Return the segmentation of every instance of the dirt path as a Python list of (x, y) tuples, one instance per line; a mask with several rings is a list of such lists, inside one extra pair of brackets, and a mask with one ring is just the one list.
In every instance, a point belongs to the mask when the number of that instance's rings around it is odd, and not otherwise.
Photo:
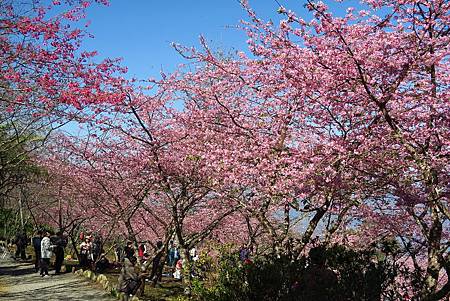
[(9, 260), (0, 260), (0, 300), (11, 301), (17, 301), (34, 300), (38, 301), (59, 300), (88, 301), (108, 301), (117, 300), (108, 295), (104, 290), (95, 287), (88, 281), (82, 278), (69, 273), (45, 278), (41, 278), (38, 273), (34, 273), (34, 266), (29, 263), (21, 263)]

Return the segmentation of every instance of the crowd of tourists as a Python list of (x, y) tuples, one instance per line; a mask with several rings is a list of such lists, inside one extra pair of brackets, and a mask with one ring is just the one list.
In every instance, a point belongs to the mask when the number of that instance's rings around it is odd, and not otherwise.
[(102, 238), (98, 235), (93, 235), (81, 233), (80, 235), (80, 239), (82, 242), (79, 247), (79, 256), (78, 254), (79, 261), (79, 266), (84, 269), (89, 269), (94, 270), (98, 272), (102, 272), (110, 267), (110, 263), (106, 256), (103, 246)]
[[(119, 291), (124, 293), (128, 299), (131, 295), (138, 295), (142, 294), (146, 281), (150, 281), (153, 285), (158, 281), (160, 281), (163, 274), (163, 266), (162, 262), (164, 253), (164, 246), (162, 241), (158, 241), (154, 247), (153, 254), (151, 255), (145, 242), (138, 244), (137, 251), (133, 242), (130, 241), (122, 248), (119, 244), (115, 251), (117, 261), (123, 262), (120, 273), (118, 285)], [(183, 261), (176, 243), (170, 240), (165, 264), (169, 269), (170, 273), (165, 275), (180, 280), (182, 276)], [(194, 248), (196, 259), (198, 257)]]
[[(57, 232), (54, 236), (48, 231), (42, 230), (38, 230), (32, 238), (31, 241), (31, 245), (34, 251), (34, 266), (35, 272), (39, 272), (42, 277), (49, 277), (49, 269), (50, 261), (53, 256), (55, 257), (54, 263), (55, 275), (60, 274), (64, 259), (64, 250), (67, 245), (67, 239), (62, 232)], [(32, 257), (26, 255), (26, 249), (30, 242), (25, 232), (23, 231), (18, 233), (13, 241), (16, 246), (16, 249), (14, 258), (17, 260), (25, 260)]]
[[(155, 283), (161, 279), (164, 266), (168, 267), (165, 276), (172, 277), (177, 280), (181, 280), (182, 276), (183, 263), (176, 242), (170, 240), (166, 254), (162, 240), (153, 245), (148, 240), (137, 243), (133, 241), (116, 242), (114, 250), (114, 260), (110, 262), (103, 247), (102, 236), (81, 232), (79, 238), (81, 242), (75, 252), (78, 258), (78, 268), (93, 270), (98, 273), (102, 273), (107, 270), (120, 268), (119, 290), (129, 295), (134, 295), (145, 281)], [(35, 272), (39, 272), (41, 277), (49, 277), (49, 269), (52, 257), (54, 260), (54, 275), (61, 274), (68, 238), (58, 231), (54, 236), (49, 230), (38, 230), (30, 240), (25, 231), (19, 231), (13, 239), (2, 239), (1, 250), (9, 250), (14, 244), (16, 248), (13, 258), (17, 260), (29, 260), (33, 257), (26, 254), (27, 247), (31, 244), (34, 254), (33, 259)], [(198, 259), (197, 251), (194, 247), (190, 252), (190, 259), (194, 261)], [(165, 254), (164, 264), (161, 263)]]
[[(136, 243), (135, 241), (118, 242), (109, 250), (114, 250), (114, 260), (110, 261), (107, 257), (103, 245), (102, 237), (98, 234), (80, 233), (80, 243), (77, 250), (78, 264), (79, 268), (92, 270), (99, 273), (109, 270), (120, 269), (120, 274), (118, 284), (118, 290), (124, 293), (127, 297), (142, 293), (146, 282), (154, 284), (161, 280), (164, 265), (166, 270), (164, 276), (182, 280), (183, 260), (176, 242), (170, 240), (166, 254), (162, 240), (152, 244), (148, 241)], [(30, 240), (27, 236), (25, 231), (18, 232), (14, 239), (9, 242), (15, 244), (16, 248), (14, 256), (16, 260), (32, 259), (25, 253), (30, 242), (34, 252), (34, 266), (35, 272), (39, 272), (41, 277), (49, 277), (49, 269), (52, 257), (54, 260), (54, 276), (61, 273), (65, 255), (65, 251), (68, 241), (67, 237), (61, 232), (54, 234), (46, 230), (38, 230)], [(197, 250), (193, 248), (189, 253), (191, 261), (198, 260)]]

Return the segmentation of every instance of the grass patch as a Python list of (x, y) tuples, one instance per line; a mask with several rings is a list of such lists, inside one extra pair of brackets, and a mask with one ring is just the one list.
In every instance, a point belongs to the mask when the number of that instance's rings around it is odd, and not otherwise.
[[(183, 296), (184, 289), (182, 283), (179, 281), (175, 281), (173, 278), (163, 277), (161, 282), (158, 283), (156, 287), (151, 287), (151, 282), (146, 282), (143, 296), (140, 297), (141, 300), (150, 301), (170, 301), (175, 300), (179, 297)], [(113, 287), (117, 287), (118, 279), (120, 272), (116, 270), (103, 273), (107, 278), (112, 288)]]

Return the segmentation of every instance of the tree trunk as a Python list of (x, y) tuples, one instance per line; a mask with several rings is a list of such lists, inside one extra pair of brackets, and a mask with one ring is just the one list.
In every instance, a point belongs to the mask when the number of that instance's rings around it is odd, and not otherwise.
[(190, 294), (191, 292), (192, 279), (191, 276), (192, 263), (190, 257), (189, 248), (183, 247), (182, 248), (182, 252), (180, 253), (182, 257), (183, 261), (183, 275), (182, 273), (183, 284), (185, 288), (185, 294)]
[(438, 283), (439, 273), (441, 269), (441, 265), (439, 261), (439, 257), (441, 245), (440, 245), (442, 234), (442, 223), (439, 217), (439, 212), (436, 204), (433, 204), (431, 209), (432, 225), (429, 231), (428, 242), (427, 267), (427, 271), (424, 285), (422, 293), (423, 300), (427, 300), (428, 296), (432, 294), (436, 291)]

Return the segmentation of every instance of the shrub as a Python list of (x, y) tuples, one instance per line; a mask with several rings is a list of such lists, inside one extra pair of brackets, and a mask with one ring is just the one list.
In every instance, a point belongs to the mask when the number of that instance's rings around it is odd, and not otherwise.
[(213, 300), (224, 301), (240, 300), (245, 301), (254, 301), (327, 300), (355, 300), (368, 301), (386, 299), (385, 297), (393, 294), (389, 292), (397, 274), (395, 266), (379, 248), (373, 247), (361, 251), (349, 250), (342, 246), (333, 246), (328, 248), (319, 247), (311, 249), (309, 256), (293, 259), (283, 255), (279, 256), (269, 255), (256, 257), (253, 261), (241, 262), (237, 252), (226, 251), (222, 253), (214, 269), (215, 273), (210, 273), (208, 281), (202, 281), (198, 279), (193, 281), (193, 293), (194, 299), (205, 301)]

